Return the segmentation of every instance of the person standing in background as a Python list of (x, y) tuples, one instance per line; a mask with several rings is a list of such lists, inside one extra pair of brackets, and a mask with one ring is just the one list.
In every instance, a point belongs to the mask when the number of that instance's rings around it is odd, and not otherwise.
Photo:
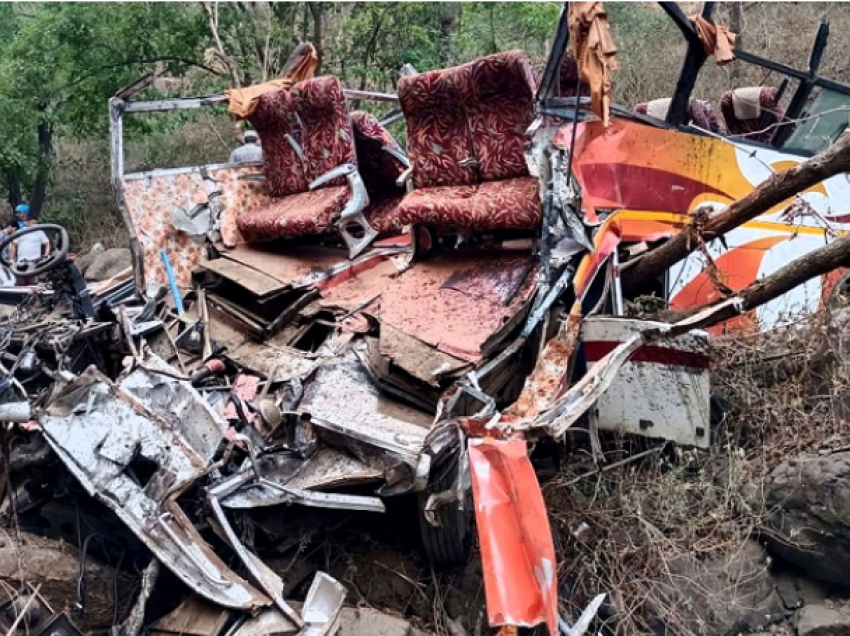
[[(34, 263), (49, 255), (51, 251), (50, 241), (43, 231), (39, 230), (29, 233), (18, 238), (12, 243), (10, 251), (10, 261), (14, 263), (19, 267), (23, 267), (28, 263)], [(38, 281), (38, 276), (17, 276), (17, 286), (37, 285)], [(28, 218), (28, 214), (24, 214), (28, 228), (36, 225), (35, 219)]]
[(256, 131), (252, 130), (246, 130), (243, 135), (243, 145), (233, 150), (230, 156), (229, 162), (233, 164), (256, 162), (262, 162), (263, 158), (262, 149), (259, 144), (259, 137)]

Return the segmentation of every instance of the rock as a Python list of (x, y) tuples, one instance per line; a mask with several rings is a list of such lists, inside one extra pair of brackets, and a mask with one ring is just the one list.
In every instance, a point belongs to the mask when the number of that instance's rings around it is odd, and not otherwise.
[[(0, 550), (0, 581), (9, 584), (10, 589), (19, 589), (24, 582), (36, 588), (40, 586), (40, 593), (56, 612), (66, 611), (84, 632), (94, 629), (104, 629), (113, 625), (113, 593), (115, 581), (115, 571), (89, 557), (86, 564), (86, 603), (84, 616), (80, 619), (73, 608), (77, 600), (77, 585), (79, 574), (79, 554), (76, 548), (62, 541), (22, 533), (19, 541), (13, 536), (6, 538), (6, 544)], [(120, 575), (118, 583), (120, 608), (124, 608), (135, 587), (131, 578)], [(0, 602), (7, 600), (4, 595), (0, 595)]]
[(91, 263), (85, 270), (85, 277), (87, 281), (96, 282), (103, 281), (131, 266), (132, 262), (131, 254), (129, 248), (111, 248), (95, 256)]
[(765, 481), (765, 500), (769, 516), (769, 522), (776, 536), (770, 538), (768, 546), (772, 554), (799, 567), (812, 577), (828, 582), (846, 586), (850, 569), (850, 453), (837, 453), (832, 455), (788, 458), (775, 468)]
[(97, 257), (99, 255), (105, 252), (104, 246), (100, 243), (95, 243), (87, 254), (77, 255), (74, 262), (83, 275), (86, 270)]
[(338, 636), (408, 636), (411, 626), (406, 620), (379, 611), (371, 608), (343, 608), (340, 617), (340, 624)]
[(832, 609), (823, 605), (808, 605), (799, 610), (795, 618), (795, 623), (798, 636), (850, 636), (850, 612), (846, 608)]
[(732, 636), (742, 632), (757, 631), (784, 618), (785, 612), (768, 569), (767, 556), (761, 545), (749, 539), (737, 551), (712, 560), (700, 561), (688, 554), (669, 561), (665, 578), (660, 581), (660, 594), (663, 601), (656, 610), (661, 621), (667, 624), (671, 633), (685, 632), (710, 636)]

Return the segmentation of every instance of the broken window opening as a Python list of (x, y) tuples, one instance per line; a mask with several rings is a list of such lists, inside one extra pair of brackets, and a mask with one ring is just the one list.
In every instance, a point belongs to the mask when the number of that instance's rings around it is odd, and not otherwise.
[(138, 449), (124, 470), (124, 473), (135, 483), (141, 488), (144, 489), (152, 479), (159, 469), (159, 464), (155, 461), (143, 456)]

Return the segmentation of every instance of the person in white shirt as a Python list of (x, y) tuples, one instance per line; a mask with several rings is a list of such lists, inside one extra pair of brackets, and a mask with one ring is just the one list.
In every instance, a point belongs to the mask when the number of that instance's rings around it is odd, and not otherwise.
[[(12, 243), (10, 251), (10, 260), (18, 266), (20, 266), (28, 262), (35, 262), (50, 254), (51, 248), (49, 239), (43, 231), (40, 230), (31, 232), (18, 238)], [(38, 276), (17, 276), (17, 282), (18, 286), (36, 285), (38, 281)], [(35, 219), (27, 218), (27, 227), (33, 227), (36, 223)]]
[(243, 145), (233, 150), (230, 156), (229, 163), (234, 164), (239, 163), (262, 162), (263, 158), (262, 148), (260, 147), (258, 134), (253, 130), (246, 130), (243, 136)]

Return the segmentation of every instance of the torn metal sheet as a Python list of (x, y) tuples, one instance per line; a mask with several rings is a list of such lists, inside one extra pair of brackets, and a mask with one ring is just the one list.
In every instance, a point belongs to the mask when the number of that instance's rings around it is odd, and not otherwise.
[(557, 636), (558, 607), (555, 553), (544, 500), (528, 455), (527, 445), (524, 440), (471, 439), (469, 445), (469, 461), (477, 526), (479, 536), (489, 624), (494, 627), (507, 625), (525, 627), (546, 623), (551, 636)]
[(549, 433), (557, 438), (561, 437), (571, 425), (577, 421), (610, 387), (623, 365), (645, 344), (663, 339), (670, 339), (712, 323), (714, 317), (727, 311), (732, 307), (740, 307), (741, 301), (740, 297), (734, 297), (672, 324), (644, 321), (642, 329), (629, 336), (592, 365), (579, 382), (559, 397), (549, 410), (532, 419), (527, 419), (514, 425), (516, 429), (543, 427), (548, 428)]
[(194, 451), (206, 460), (211, 459), (218, 447), (227, 428), (227, 424), (191, 384), (153, 371), (162, 370), (173, 374), (177, 371), (160, 358), (149, 354), (145, 359), (146, 368), (138, 368), (121, 381), (120, 388), (130, 394), (148, 409), (167, 422), (169, 426), (183, 437)]
[[(628, 362), (624, 363), (608, 390), (599, 399), (596, 406), (599, 429), (668, 440), (680, 444), (707, 448), (709, 444), (710, 359), (708, 333), (698, 330), (694, 330), (676, 337), (645, 345), (637, 350)], [(630, 336), (649, 327), (664, 328), (664, 323), (649, 323), (643, 320), (611, 317), (588, 317), (582, 325), (582, 344), (588, 364), (593, 364)]]
[(231, 525), (222, 508), (220, 499), (239, 486), (230, 480), (225, 480), (207, 491), (207, 498), (212, 514), (212, 519), (222, 537), (230, 546), (240, 559), (252, 578), (268, 595), (277, 609), (298, 627), (304, 625), (295, 611), (282, 597), (283, 581), (261, 561), (256, 555), (246, 548)]
[(172, 493), (190, 484), (207, 470), (206, 446), (203, 437), (197, 449), (168, 421), (155, 414), (133, 396), (92, 369), (69, 383), (52, 398), (39, 420), (51, 448), (88, 493), (106, 505), (154, 554), (157, 558), (188, 586), (202, 596), (224, 607), (249, 610), (269, 605), (269, 599), (232, 571), (220, 560), (176, 505), (163, 505)]
[(331, 636), (339, 628), (339, 617), (345, 597), (345, 588), (337, 581), (323, 572), (318, 572), (307, 594), (302, 612), (302, 617), (306, 625), (301, 636)]
[(306, 387), (299, 409), (309, 415), (313, 425), (319, 429), (327, 430), (391, 455), (415, 469), (432, 420), (432, 416), (389, 398), (381, 393), (370, 381), (357, 356), (350, 350), (344, 357), (328, 361), (317, 371), (313, 381)]
[(331, 448), (318, 448), (303, 464), (289, 483), (291, 487), (303, 490), (329, 490), (343, 486), (359, 485), (379, 482), (383, 474), (383, 467), (379, 459), (373, 455), (362, 459), (353, 457), (341, 451)]
[(385, 507), (381, 499), (376, 497), (314, 491), (293, 486), (288, 482), (280, 483), (274, 480), (274, 474), (265, 475), (261, 463), (259, 469), (260, 479), (246, 479), (254, 476), (253, 468), (224, 481), (215, 488), (230, 490), (229, 484), (237, 484), (233, 491), (222, 498), (222, 505), (228, 508), (241, 509), (250, 509), (285, 504), (297, 504), (310, 507), (371, 512), (385, 512)]

